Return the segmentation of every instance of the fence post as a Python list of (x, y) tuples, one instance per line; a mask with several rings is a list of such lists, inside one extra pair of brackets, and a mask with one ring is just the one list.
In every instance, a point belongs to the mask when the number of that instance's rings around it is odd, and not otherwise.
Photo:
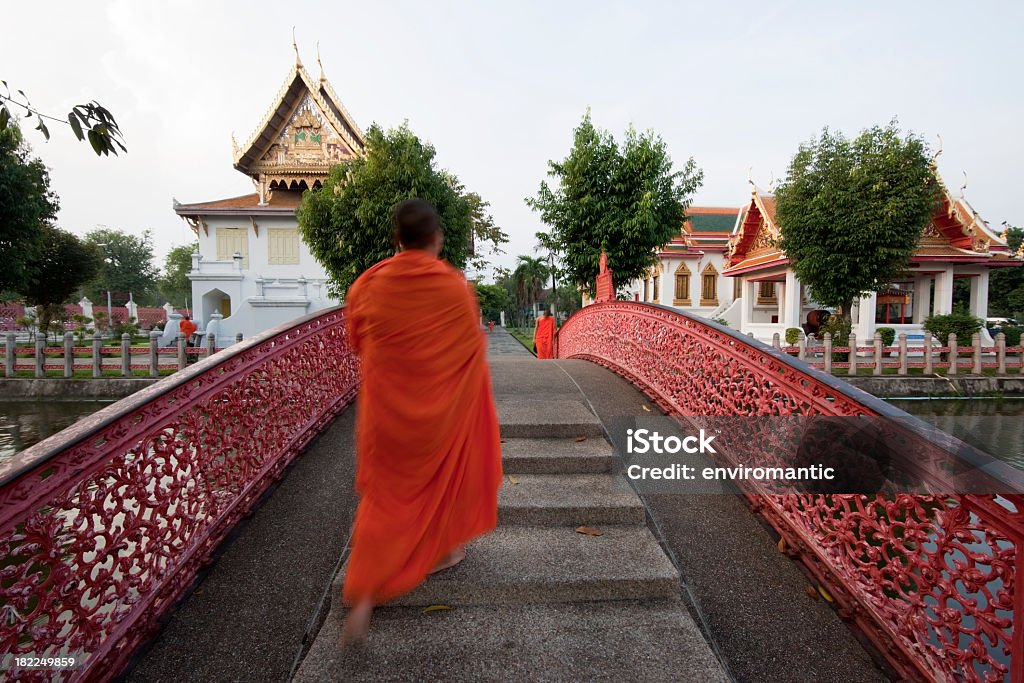
[(6, 334), (5, 357), (5, 373), (6, 377), (15, 377), (16, 352), (16, 344), (17, 336), (15, 332), (9, 332)]
[(801, 333), (798, 338), (798, 358), (803, 361), (805, 361), (807, 356), (807, 348), (806, 337)]
[(906, 333), (900, 333), (898, 339), (898, 348), (899, 362), (898, 375), (906, 375), (908, 371), (907, 341), (907, 337)]
[(131, 360), (131, 335), (127, 333), (122, 333), (121, 344), (122, 361), (121, 366), (122, 376), (127, 377), (131, 376), (130, 362)]
[(1006, 339), (1004, 333), (1001, 332), (997, 334), (995, 339), (998, 365), (997, 372), (998, 375), (1006, 375)]
[(857, 341), (855, 333), (850, 333), (848, 344), (850, 350), (848, 355), (849, 361), (848, 375), (857, 375)]
[(178, 370), (183, 370), (186, 366), (186, 341), (183, 335), (179, 334), (176, 339), (177, 343)]
[(874, 366), (873, 375), (882, 375), (882, 365), (883, 361), (882, 354), (882, 340), (880, 332), (875, 331), (873, 339)]
[(780, 335), (778, 332), (774, 332), (772, 338), (772, 344), (773, 348), (777, 349), (781, 349), (780, 339)]
[(959, 350), (956, 333), (951, 332), (948, 336), (949, 358), (950, 364), (948, 374), (953, 375), (957, 374), (957, 364)]
[(824, 364), (823, 369), (826, 374), (831, 374), (832, 370), (832, 338), (830, 332), (825, 332), (823, 338), (824, 349), (823, 358)]
[(211, 356), (215, 353), (216, 343), (216, 334), (207, 334), (204, 339), (207, 350), (207, 357)]
[(923, 370), (924, 374), (933, 374), (934, 370), (933, 371), (932, 334), (933, 333), (925, 331), (923, 351), (925, 365)]
[(35, 346), (35, 377), (40, 378), (45, 376), (45, 369), (44, 365), (45, 361), (45, 354), (44, 352), (46, 340), (46, 334), (36, 335)]
[(972, 335), (972, 345), (973, 351), (972, 356), (973, 360), (972, 367), (972, 374), (978, 375), (982, 374), (982, 358), (980, 333), (977, 332)]
[(158, 342), (161, 335), (159, 331), (151, 330), (150, 333), (149, 360), (149, 373), (151, 377), (155, 377), (159, 376), (159, 361)]
[(74, 358), (73, 354), (74, 342), (74, 334), (71, 332), (65, 332), (64, 337), (64, 378), (69, 378), (73, 377), (74, 365)]
[(92, 347), (93, 361), (92, 365), (93, 377), (97, 378), (102, 376), (102, 354), (101, 356), (102, 338), (101, 334), (98, 330), (94, 332)]

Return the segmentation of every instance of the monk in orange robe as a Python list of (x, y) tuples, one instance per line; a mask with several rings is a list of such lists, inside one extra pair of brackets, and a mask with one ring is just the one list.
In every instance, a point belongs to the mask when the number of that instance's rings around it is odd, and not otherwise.
[(477, 301), (461, 272), (439, 258), (443, 237), (437, 212), (425, 200), (411, 199), (396, 206), (394, 220), (400, 252), (364, 272), (351, 287), (346, 298), (346, 324), (350, 340), (360, 358), (362, 379), (358, 396), (356, 488), (361, 496), (355, 519), (343, 595), (349, 609), (342, 633), (342, 646), (364, 640), (374, 606), (411, 591), (431, 573), (459, 563), (465, 556), (465, 543), (496, 528), (497, 494), (502, 478), (499, 430)]
[(538, 359), (549, 359), (553, 358), (554, 345), (555, 323), (554, 319), (546, 309), (538, 319), (535, 326), (534, 343)]

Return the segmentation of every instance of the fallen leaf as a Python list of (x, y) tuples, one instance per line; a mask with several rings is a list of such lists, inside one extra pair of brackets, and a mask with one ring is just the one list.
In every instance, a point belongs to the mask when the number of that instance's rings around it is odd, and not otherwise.
[(587, 440), (587, 437), (585, 436), (577, 436), (575, 439), (576, 442), (582, 442)]
[(580, 526), (575, 529), (576, 533), (585, 535), (598, 537), (603, 535), (603, 532), (597, 529), (585, 526)]
[(834, 602), (834, 598), (831, 595), (823, 586), (819, 585), (817, 589), (818, 593), (828, 602), (830, 603)]
[(778, 548), (780, 552), (785, 552), (786, 547), (786, 543), (785, 538), (780, 538), (778, 544)]
[(804, 588), (809, 597), (817, 601), (819, 598), (817, 591), (812, 586), (808, 585)]
[(453, 609), (447, 605), (438, 604), (434, 604), (436, 605), (431, 605), (421, 610), (421, 614), (425, 614), (440, 611), (445, 611)]
[(642, 409), (647, 412), (651, 412), (650, 408), (649, 408), (645, 405), (641, 405)]
[(517, 485), (521, 482), (515, 477), (511, 475), (507, 475), (508, 480), (511, 485)]

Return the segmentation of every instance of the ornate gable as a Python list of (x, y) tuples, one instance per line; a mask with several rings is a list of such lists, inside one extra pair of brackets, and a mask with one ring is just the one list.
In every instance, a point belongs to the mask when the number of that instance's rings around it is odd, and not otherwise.
[(363, 153), (365, 142), (363, 135), (322, 74), (315, 82), (297, 59), (268, 113), (246, 143), (240, 146), (233, 140), (234, 167), (252, 178), (257, 186), (262, 204), (269, 200), (270, 192), (277, 189), (297, 190), (312, 189), (325, 179), (331, 166)]

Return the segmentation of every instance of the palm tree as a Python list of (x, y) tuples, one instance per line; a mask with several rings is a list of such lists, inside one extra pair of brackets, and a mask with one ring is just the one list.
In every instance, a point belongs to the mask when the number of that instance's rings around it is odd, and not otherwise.
[(512, 275), (512, 281), (514, 286), (517, 303), (520, 308), (531, 307), (536, 303), (539, 298), (540, 293), (544, 288), (550, 272), (545, 258), (535, 258), (525, 255), (519, 255), (517, 262), (517, 266)]

